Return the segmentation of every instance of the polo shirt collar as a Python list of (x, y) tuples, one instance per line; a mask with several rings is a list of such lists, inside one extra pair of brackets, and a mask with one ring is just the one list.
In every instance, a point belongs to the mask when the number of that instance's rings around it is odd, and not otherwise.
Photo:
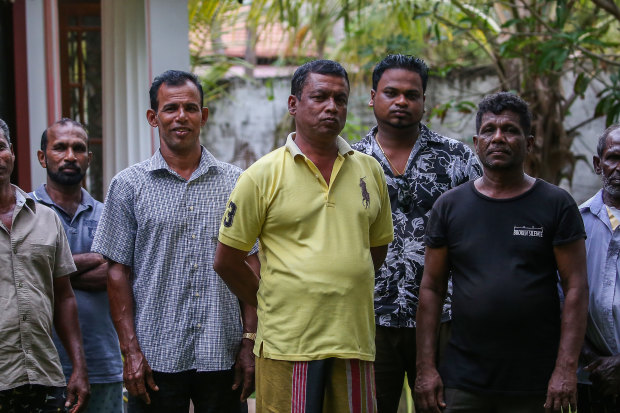
[(437, 134), (429, 129), (426, 125), (420, 123), (420, 134), (418, 140), (422, 143), (434, 143), (443, 144), (444, 140)]
[(601, 189), (592, 197), (581, 205), (579, 209), (583, 212), (589, 210), (593, 214), (598, 216), (600, 212), (604, 205), (603, 198), (603, 190)]
[[(46, 184), (42, 184), (32, 193), (36, 200), (48, 206), (52, 205), (62, 210), (62, 208), (53, 201), (47, 192), (45, 185)], [(77, 216), (82, 210), (95, 209), (95, 201), (92, 197), (84, 188), (80, 188), (81, 190), (81, 197), (80, 206), (74, 215)]]
[[(285, 146), (294, 158), (298, 155), (305, 156), (296, 144), (294, 139), (297, 133), (293, 132), (288, 135)], [(345, 139), (337, 135), (336, 141), (338, 149), (339, 154), (344, 157), (346, 155), (351, 155), (355, 152)]]
[(592, 214), (600, 219), (609, 229), (613, 231), (611, 227), (611, 223), (609, 218), (608, 211), (604, 203), (603, 198), (603, 189), (601, 189), (591, 198), (582, 204), (579, 209), (581, 213), (588, 211)]
[[(213, 168), (213, 173), (217, 173), (217, 171), (224, 171), (216, 159), (205, 147), (201, 145), (201, 158), (197, 170), (192, 174), (192, 178), (208, 173)], [(150, 159), (146, 170), (150, 171), (165, 170), (178, 177), (178, 174), (172, 170), (163, 157), (159, 148)]]

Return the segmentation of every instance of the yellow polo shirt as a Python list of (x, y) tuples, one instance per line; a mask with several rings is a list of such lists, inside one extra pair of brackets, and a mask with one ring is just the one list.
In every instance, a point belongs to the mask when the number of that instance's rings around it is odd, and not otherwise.
[(243, 173), (231, 195), (220, 229), (219, 241), (234, 248), (249, 251), (258, 237), (260, 242), (261, 277), (258, 294), (258, 327), (255, 352), (258, 356), (262, 344), (262, 355), (267, 358), (298, 361), (322, 359), (332, 357), (374, 361), (375, 349), (374, 341), (375, 329), (373, 302), (374, 272), (369, 248), (389, 244), (393, 239), (392, 217), (386, 182), (382, 169), (375, 159), (352, 149), (344, 139), (338, 137), (338, 153), (328, 186), (318, 169), (300, 150), (294, 141), (294, 133), (288, 136), (286, 145), (264, 156)]

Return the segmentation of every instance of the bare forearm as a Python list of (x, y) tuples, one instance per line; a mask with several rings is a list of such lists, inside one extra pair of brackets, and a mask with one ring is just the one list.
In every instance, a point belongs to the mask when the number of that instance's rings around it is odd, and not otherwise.
[(74, 289), (97, 292), (96, 291), (107, 291), (107, 275), (109, 266), (106, 261), (98, 266), (82, 273), (79, 273), (71, 277), (71, 284)]
[(243, 331), (249, 333), (255, 333), (257, 330), (257, 314), (256, 307), (246, 303), (244, 301), (240, 300), (241, 313), (243, 326)]
[(447, 254), (447, 247), (435, 248), (431, 248), (427, 247), (425, 251), (425, 266), (420, 288), (419, 297), (419, 302), (416, 319), (416, 336), (417, 346), (416, 365), (419, 372), (421, 369), (430, 368), (435, 369), (437, 333), (441, 311), (441, 307), (446, 294), (449, 275), (449, 270)]
[(585, 247), (585, 241), (581, 239), (568, 244), (554, 247), (554, 252), (565, 298), (561, 319), (561, 331), (556, 368), (565, 368), (576, 372), (579, 355), (583, 345), (587, 321), (588, 301), (588, 292)]
[(117, 263), (110, 262), (107, 280), (108, 294), (110, 305), (110, 312), (115, 328), (117, 332), (122, 353), (125, 355), (137, 351), (141, 351), (136, 337), (133, 312), (134, 308), (130, 279), (131, 275), (131, 271), (130, 267)]
[(246, 303), (255, 307), (257, 306), (257, 294), (259, 283), (259, 279), (250, 266), (246, 261), (246, 256), (247, 252), (235, 249), (220, 243), (218, 243), (214, 264), (214, 269), (223, 280), (231, 291), (240, 299)]
[[(248, 304), (241, 300), (240, 301), (241, 313), (243, 325), (244, 332), (255, 333), (257, 330), (257, 311), (256, 307)], [(252, 255), (247, 257), (246, 262), (254, 273), (259, 277), (260, 271), (260, 263), (258, 259), (257, 254)]]
[(439, 413), (446, 407), (443, 397), (443, 383), (436, 368), (436, 350), (437, 334), (442, 303), (446, 293), (448, 277), (447, 247), (432, 249), (427, 247), (425, 255), (425, 267), (420, 288), (419, 299), (416, 321), (416, 340), (417, 344), (416, 361), (417, 374), (414, 389), (414, 393), (416, 401), (416, 407), (421, 411)]
[(569, 290), (566, 294), (561, 320), (561, 332), (560, 341), (556, 363), (556, 368), (565, 368), (576, 372), (579, 356), (583, 345), (586, 326), (588, 302), (587, 287), (580, 291), (577, 287)]
[(384, 246), (372, 247), (371, 246), (370, 251), (373, 263), (374, 271), (376, 272), (380, 269), (383, 264), (387, 254), (388, 249), (388, 245), (382, 245)]
[(80, 274), (96, 268), (101, 265), (107, 263), (101, 254), (95, 253), (82, 253), (80, 254), (73, 254), (73, 258), (77, 269), (77, 274)]
[(436, 351), (437, 331), (439, 326), (440, 310), (443, 301), (443, 297), (437, 292), (427, 288), (421, 287), (419, 297), (419, 304), (416, 317), (416, 364), (418, 371), (429, 367), (436, 368)]
[(220, 267), (217, 271), (232, 292), (240, 299), (244, 302), (256, 308), (257, 304), (258, 279), (250, 269), (245, 262), (243, 262), (232, 264), (232, 263), (224, 267)]

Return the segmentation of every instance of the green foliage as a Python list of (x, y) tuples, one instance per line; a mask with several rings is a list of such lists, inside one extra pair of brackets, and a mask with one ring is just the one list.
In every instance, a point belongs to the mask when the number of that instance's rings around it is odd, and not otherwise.
[(431, 118), (437, 117), (442, 123), (450, 110), (455, 110), (463, 114), (473, 114), (476, 110), (476, 103), (469, 101), (458, 101), (453, 99), (446, 102), (437, 105), (431, 109)]
[(620, 69), (617, 73), (610, 76), (610, 82), (603, 91), (602, 91), (596, 96), (600, 99), (595, 109), (595, 116), (606, 116), (606, 125), (608, 128), (611, 124), (616, 123), (620, 120)]
[(199, 76), (203, 87), (204, 95), (204, 104), (220, 98), (226, 95), (229, 83), (225, 76), (229, 69), (234, 66), (251, 67), (245, 60), (218, 54), (194, 59), (192, 63), (206, 68), (205, 72)]
[[(593, 84), (606, 86), (597, 96), (599, 100), (593, 116), (578, 126), (604, 115), (608, 124), (620, 118), (620, 93), (618, 89), (618, 75), (609, 75), (610, 70), (618, 70), (620, 63), (616, 57), (619, 46), (619, 15), (608, 12), (589, 1), (569, 0), (514, 0), (503, 2), (481, 0), (465, 3), (459, 0), (429, 1), (419, 3), (427, 11), (418, 15), (431, 22), (436, 35), (428, 37), (429, 48), (445, 43), (444, 38), (451, 38), (451, 46), (463, 51), (461, 58), (446, 62), (452, 66), (488, 62), (493, 66), (500, 82), (498, 90), (513, 90), (528, 101), (533, 111), (536, 137), (536, 149), (527, 162), (528, 171), (555, 183), (565, 177), (570, 180), (577, 158), (571, 152), (572, 141), (579, 132), (579, 127), (567, 130), (564, 125), (565, 118), (577, 98), (583, 99)], [(464, 107), (457, 102), (449, 101), (433, 108), (431, 115), (443, 121), (450, 110), (470, 110), (469, 104)], [(562, 86), (562, 79), (574, 78), (573, 86), (565, 91)], [(440, 37), (438, 27), (444, 29)]]
[(349, 112), (347, 116), (347, 120), (344, 128), (342, 132), (341, 131), (341, 136), (349, 141), (354, 142), (358, 141), (367, 134), (368, 126), (362, 120), (361, 118), (350, 112)]
[[(278, 0), (246, 0), (243, 5), (231, 0), (189, 0), (192, 65), (208, 63), (207, 74), (203, 77), (214, 97), (225, 93), (225, 87), (218, 81), (236, 61), (225, 58), (218, 48), (218, 41), (229, 30), (242, 24), (258, 37), (273, 24), (278, 24), (288, 42), (278, 61), (299, 63), (311, 58), (324, 57), (338, 60), (348, 68), (353, 82), (367, 80), (374, 64), (389, 53), (402, 53), (422, 56), (435, 73), (449, 76), (452, 68), (491, 65), (498, 79), (498, 90), (513, 90), (525, 98), (533, 109), (536, 134), (536, 149), (528, 165), (529, 172), (555, 183), (573, 170), (575, 159), (570, 150), (573, 139), (579, 134), (579, 128), (565, 129), (564, 120), (576, 99), (583, 99), (589, 90), (604, 88), (597, 95), (598, 102), (593, 118), (605, 115), (607, 124), (620, 118), (619, 63), (617, 57), (620, 46), (620, 9), (600, 0), (467, 0)], [(432, 109), (433, 116), (443, 121), (449, 111), (471, 112), (475, 109), (472, 102), (448, 101)], [(209, 44), (213, 51), (209, 61), (198, 59)], [(570, 88), (563, 89), (562, 79), (575, 79)], [(353, 119), (345, 130), (355, 134), (357, 129)]]

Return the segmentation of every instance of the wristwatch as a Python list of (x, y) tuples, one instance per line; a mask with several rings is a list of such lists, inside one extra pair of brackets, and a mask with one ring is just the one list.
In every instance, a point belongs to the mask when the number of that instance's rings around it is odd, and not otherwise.
[(242, 337), (248, 339), (252, 341), (255, 341), (256, 339), (256, 333), (252, 333), (246, 332), (247, 333), (243, 333)]

